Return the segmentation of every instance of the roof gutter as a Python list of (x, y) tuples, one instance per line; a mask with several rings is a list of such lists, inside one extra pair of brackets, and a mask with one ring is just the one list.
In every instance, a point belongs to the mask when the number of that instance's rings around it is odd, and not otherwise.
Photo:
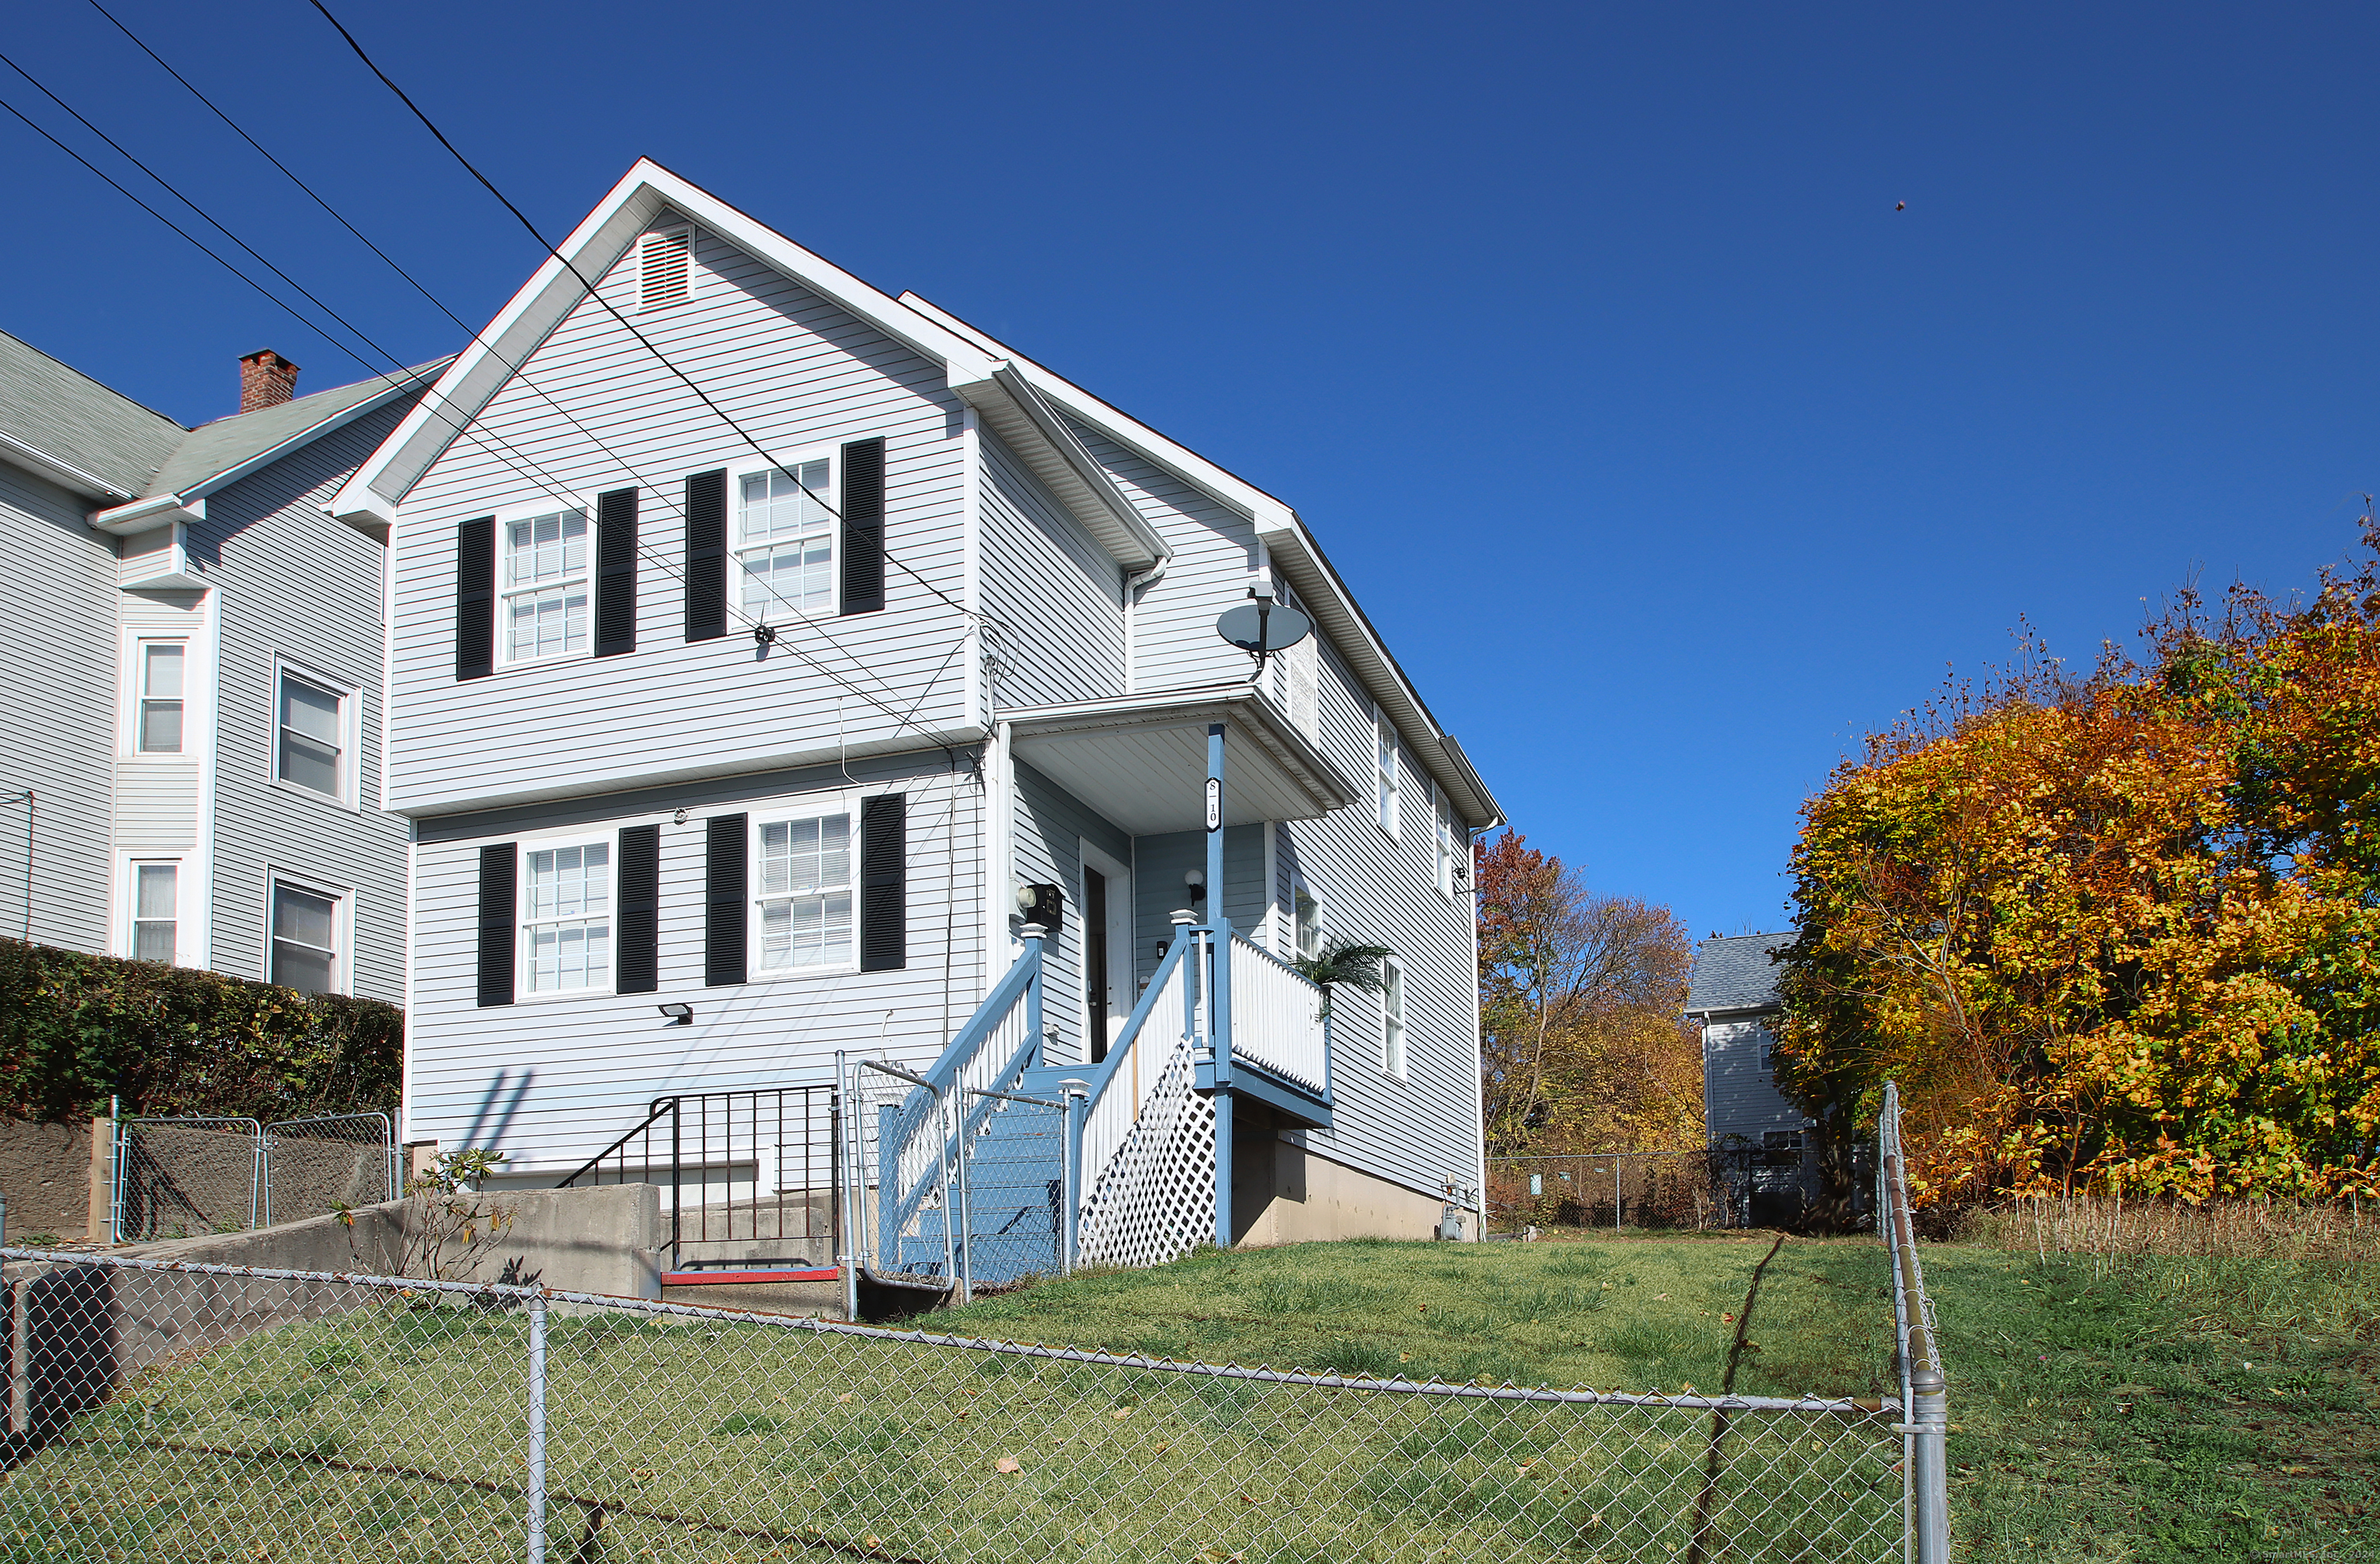
[(0, 450), (69, 488), (89, 495), (121, 500), (132, 500), (133, 494), (0, 430)]
[(97, 530), (117, 536), (127, 536), (172, 523), (192, 524), (204, 521), (206, 502), (200, 497), (169, 493), (138, 499), (129, 503), (101, 510), (90, 516), (90, 525)]

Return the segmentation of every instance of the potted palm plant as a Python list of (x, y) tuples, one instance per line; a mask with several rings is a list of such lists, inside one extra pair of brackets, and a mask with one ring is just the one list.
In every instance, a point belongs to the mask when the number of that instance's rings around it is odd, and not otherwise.
[(1328, 1020), (1331, 1013), (1333, 989), (1340, 985), (1372, 993), (1380, 992), (1385, 985), (1381, 964), (1394, 954), (1389, 947), (1335, 936), (1327, 939), (1313, 955), (1301, 953), (1290, 964), (1294, 970), (1321, 989), (1323, 1005), (1318, 1019)]

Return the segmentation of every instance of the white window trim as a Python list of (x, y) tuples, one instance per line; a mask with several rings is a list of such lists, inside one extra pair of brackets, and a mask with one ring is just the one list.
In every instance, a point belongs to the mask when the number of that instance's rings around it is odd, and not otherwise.
[[(863, 939), (862, 806), (866, 794), (840, 791), (823, 794), (802, 795), (770, 806), (752, 806), (747, 810), (747, 982), (773, 982), (848, 976), (859, 971)], [(760, 964), (762, 925), (760, 881), (761, 830), (764, 826), (827, 818), (840, 813), (847, 818), (852, 926), (850, 958), (842, 964), (765, 967)], [(758, 465), (745, 470), (761, 470)]]
[(276, 887), (285, 886), (334, 903), (332, 946), (334, 993), (353, 995), (353, 892), (308, 877), (295, 876), (268, 867), (262, 912), (262, 980), (271, 983), (273, 971), (273, 912)]
[[(552, 666), (592, 658), (596, 637), (598, 549), (596, 495), (590, 491), (568, 495), (566, 503), (552, 495), (500, 508), (494, 514), (496, 560), (494, 596), (495, 633), (494, 664), (497, 668)], [(587, 525), (586, 565), (584, 575), (588, 601), (586, 647), (582, 651), (560, 651), (551, 655), (514, 658), (508, 605), (513, 597), (552, 588), (552, 582), (539, 588), (515, 588), (509, 580), (510, 527), (517, 522), (573, 509), (584, 514)]]
[[(1390, 841), (1400, 840), (1404, 789), (1402, 737), (1380, 708), (1373, 707), (1372, 770), (1374, 774), (1375, 822)], [(1384, 777), (1390, 786), (1386, 810), (1381, 809), (1378, 790)], [(1380, 746), (1385, 736), (1390, 748), (1387, 767), (1381, 765)]]
[(191, 852), (118, 852), (114, 878), (111, 950), (125, 959), (136, 959), (137, 890), (139, 867), (143, 865), (170, 865), (176, 867), (176, 947), (172, 965), (197, 966), (191, 915), (194, 898)]
[(728, 599), (731, 616), (746, 616), (742, 562), (746, 553), (769, 545), (747, 543), (743, 530), (742, 483), (747, 477), (766, 472), (796, 470), (810, 461), (824, 459), (830, 464), (827, 488), (819, 493), (831, 511), (827, 529), (829, 540), (829, 605), (822, 610), (804, 612), (804, 617), (825, 619), (840, 616), (844, 552), (841, 484), (844, 474), (840, 444), (826, 443), (784, 452), (781, 460), (750, 459), (729, 467), (727, 482), (728, 571)]
[[(1390, 955), (1382, 961), (1383, 984), (1378, 998), (1381, 1026), (1379, 1067), (1383, 1074), (1401, 1083), (1410, 1079), (1411, 1017), (1404, 964), (1398, 958)], [(1392, 974), (1397, 999), (1395, 1045), (1392, 1050), (1390, 1001)]]
[[(353, 811), (360, 809), (360, 689), (352, 682), (330, 677), (310, 666), (275, 654), (268, 697), (267, 776), (276, 789)], [(336, 696), (340, 701), (341, 767), (337, 794), (331, 795), (282, 778), (280, 768), (281, 684), (285, 675)]]
[[(141, 764), (168, 765), (200, 761), (206, 735), (212, 733), (212, 709), (208, 698), (214, 685), (209, 651), (212, 641), (201, 626), (194, 625), (188, 633), (153, 634), (137, 626), (125, 626), (119, 650), (121, 674), (118, 680), (118, 755), (121, 759)], [(183, 648), (182, 747), (176, 752), (146, 752), (139, 747), (145, 648), (152, 644), (175, 644)]]
[[(618, 825), (602, 829), (551, 832), (517, 838), (515, 847), (516, 900), (514, 912), (515, 969), (514, 1000), (517, 1005), (609, 998), (617, 992), (619, 901), (619, 872)], [(610, 927), (610, 981), (601, 986), (539, 991), (530, 988), (531, 959), (528, 912), (531, 889), (528, 862), (531, 853), (568, 847), (603, 845), (610, 850), (610, 909), (605, 917)]]
[(1451, 801), (1433, 781), (1431, 787), (1434, 873), (1441, 895), (1451, 902), (1458, 896), (1466, 867), (1467, 835), (1454, 813)]
[(1303, 870), (1293, 871), (1289, 909), (1288, 959), (1293, 960), (1307, 954), (1299, 944), (1296, 904), (1298, 894), (1302, 891), (1315, 905), (1315, 937), (1318, 952), (1329, 937), (1328, 905)]

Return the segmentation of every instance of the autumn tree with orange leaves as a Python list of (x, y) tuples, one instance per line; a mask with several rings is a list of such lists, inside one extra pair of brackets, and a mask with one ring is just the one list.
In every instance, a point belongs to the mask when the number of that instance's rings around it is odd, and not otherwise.
[(1525, 845), (1524, 837), (1509, 830), (1475, 849), (1475, 882), (1479, 897), (1479, 972), (1485, 1103), (1489, 1155), (1681, 1147), (1702, 1143), (1700, 1044), (1680, 1020), (1691, 950), (1685, 930), (1665, 907), (1591, 891), (1576, 870)]
[(1866, 1130), (1885, 1079), (1900, 1081), (1928, 1199), (1976, 1199), (2014, 1192), (2373, 1194), (2380, 1126), (2380, 531), (2366, 517), (2365, 557), (2293, 605), (2236, 587), (2217, 609), (2183, 593), (2131, 655), (2109, 651), (2089, 678), (2070, 679), (2047, 662), (1983, 691), (1955, 691), (1842, 767), (1808, 807), (1794, 860), (1797, 938), (1782, 968), (1779, 1081), (1818, 1117), (1834, 1194), (1848, 1192), (1848, 1146)]

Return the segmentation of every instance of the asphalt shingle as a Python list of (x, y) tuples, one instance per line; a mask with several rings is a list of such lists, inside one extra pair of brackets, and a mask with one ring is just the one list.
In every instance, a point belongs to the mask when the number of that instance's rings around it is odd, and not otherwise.
[(1789, 931), (1708, 939), (1698, 946), (1690, 980), (1686, 1009), (1689, 1013), (1722, 1010), (1772, 1008), (1779, 1003), (1776, 988), (1777, 969), (1770, 957), (1790, 945), (1795, 937)]

